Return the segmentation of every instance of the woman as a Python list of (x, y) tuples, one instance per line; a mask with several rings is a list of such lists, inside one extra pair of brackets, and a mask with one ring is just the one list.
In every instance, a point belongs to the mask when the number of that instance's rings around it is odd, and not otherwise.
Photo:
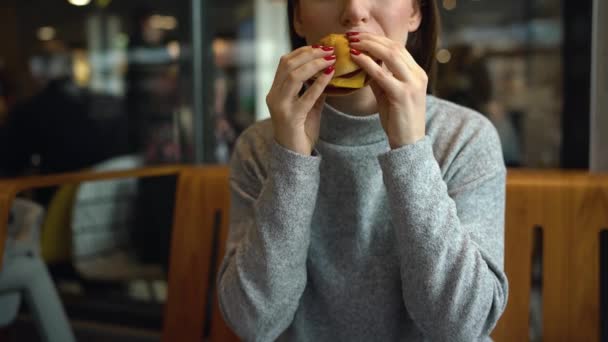
[[(239, 139), (231, 163), (231, 226), (226, 255), (218, 277), (220, 306), (228, 324), (245, 340), (268, 341), (470, 341), (487, 340), (507, 302), (507, 281), (503, 269), (503, 248), (505, 172), (497, 132), (481, 114), (425, 94), (435, 48), (438, 16), (435, 2), (428, 0), (292, 0), (288, 5), (294, 51), (282, 57), (267, 102), (272, 119), (252, 125)], [(352, 57), (372, 78), (370, 85), (345, 97), (325, 97), (322, 92), (333, 74), (332, 49), (310, 46), (329, 33), (345, 33), (351, 39)], [(321, 76), (299, 96), (302, 85), (321, 71)]]

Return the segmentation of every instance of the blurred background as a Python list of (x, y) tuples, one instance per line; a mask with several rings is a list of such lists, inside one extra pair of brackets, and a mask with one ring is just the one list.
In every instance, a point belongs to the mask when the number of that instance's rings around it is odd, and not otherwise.
[[(227, 163), (237, 136), (253, 122), (268, 117), (264, 99), (272, 81), (279, 57), (289, 50), (284, 1), (278, 0), (113, 0), (1, 0), (0, 11), (0, 176), (9, 177), (89, 169), (104, 170), (173, 163)], [(591, 0), (513, 0), (509, 1), (439, 0), (444, 28), (436, 56), (439, 67), (435, 95), (475, 109), (488, 117), (500, 133), (506, 165), (512, 167), (551, 168), (589, 168), (589, 111), (591, 56)], [(22, 194), (46, 210), (41, 225), (41, 251), (79, 338), (153, 341), (159, 339), (165, 295), (168, 251), (175, 179), (168, 177), (105, 183), (90, 183)], [(27, 307), (21, 305), (18, 326), (10, 333), (20, 341), (38, 340)]]

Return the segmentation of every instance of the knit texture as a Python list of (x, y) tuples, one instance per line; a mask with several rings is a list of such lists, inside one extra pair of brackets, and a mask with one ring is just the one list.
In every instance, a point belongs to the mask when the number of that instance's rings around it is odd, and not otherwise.
[(499, 139), (495, 129), (485, 117), (471, 110), (428, 95), (426, 118), (426, 137), (416, 143), (391, 150), (377, 114), (364, 117), (351, 116), (326, 105), (322, 114), (320, 137), (312, 156), (305, 156), (283, 148), (274, 141), (272, 123), (268, 120), (256, 123), (239, 137), (231, 162), (231, 200), (230, 229), (226, 252), (218, 278), (220, 306), (226, 321), (241, 338), (250, 341), (486, 341), (506, 305), (508, 285), (503, 266), (504, 241), (505, 170)]

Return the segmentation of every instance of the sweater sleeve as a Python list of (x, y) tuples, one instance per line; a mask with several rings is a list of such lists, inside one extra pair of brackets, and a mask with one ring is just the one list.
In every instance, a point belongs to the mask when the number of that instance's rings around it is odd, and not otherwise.
[(490, 334), (504, 310), (507, 301), (508, 283), (503, 269), (504, 244), (505, 169), (497, 133), (489, 122), (467, 140), (450, 166), (452, 177), (446, 182), (434, 157), (432, 145), (428, 136), (416, 143), (399, 148), (379, 156), (380, 162), (387, 191), (399, 248), (403, 300), (413, 320), (431, 341), (475, 341)]
[(318, 189), (320, 157), (304, 156), (283, 148), (274, 141), (264, 154), (240, 138), (231, 161), (230, 187), (231, 191), (230, 228), (225, 255), (218, 277), (218, 285), (220, 308), (228, 325), (245, 341), (273, 341), (291, 324), (307, 282), (306, 263), (308, 249), (310, 242), (310, 226), (316, 201), (316, 194)]

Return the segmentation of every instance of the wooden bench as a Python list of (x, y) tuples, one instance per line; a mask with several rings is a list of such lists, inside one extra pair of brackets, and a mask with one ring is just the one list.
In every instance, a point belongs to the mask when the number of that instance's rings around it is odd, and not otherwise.
[[(509, 301), (507, 309), (492, 336), (497, 341), (527, 341), (529, 330), (529, 309), (531, 280), (532, 236), (535, 227), (542, 227), (544, 240), (543, 249), (543, 339), (547, 341), (598, 341), (600, 334), (599, 309), (599, 232), (608, 227), (608, 176), (578, 172), (510, 170), (508, 175), (505, 241), (505, 266), (510, 284)], [(215, 292), (215, 276), (223, 255), (228, 225), (229, 194), (228, 187), (228, 170), (224, 167), (167, 166), (125, 171), (98, 173), (85, 172), (0, 181), (0, 241), (4, 241), (10, 203), (18, 192), (37, 187), (123, 177), (148, 177), (168, 175), (178, 175), (178, 181), (171, 251), (168, 294), (163, 331), (163, 341), (238, 341), (221, 318)], [(4, 245), (0, 242), (0, 257)]]
[(585, 172), (569, 171), (541, 171), (509, 170), (507, 184), (505, 251), (505, 266), (510, 288), (507, 308), (493, 334), (495, 341), (528, 341), (533, 231), (535, 227), (540, 227), (543, 236), (542, 257), (542, 333), (544, 341), (600, 341), (600, 231), (608, 228), (608, 175), (593, 175)]

